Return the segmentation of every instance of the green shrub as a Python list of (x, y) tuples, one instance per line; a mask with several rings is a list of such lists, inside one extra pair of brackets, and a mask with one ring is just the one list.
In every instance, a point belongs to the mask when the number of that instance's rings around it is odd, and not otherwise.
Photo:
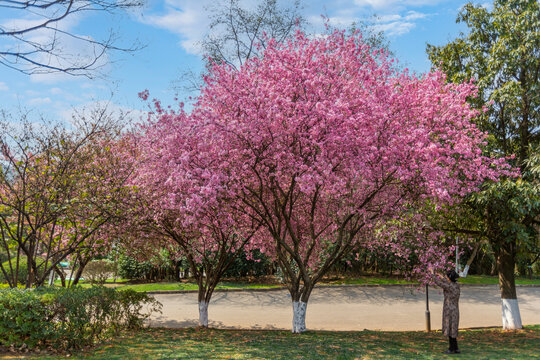
[(131, 290), (117, 290), (103, 287), (77, 288), (41, 288), (33, 290), (9, 289), (0, 289), (0, 346), (8, 346), (20, 347), (26, 345), (29, 349), (50, 346), (66, 350), (93, 344), (116, 334), (121, 329), (141, 327), (152, 312), (160, 311), (161, 305), (154, 299), (143, 293), (138, 293)]
[(155, 255), (146, 261), (140, 261), (135, 258), (125, 255), (119, 255), (117, 262), (117, 275), (121, 278), (133, 280), (149, 280), (154, 281), (173, 280), (177, 280), (178, 276), (178, 269), (177, 265), (180, 261), (171, 260), (167, 251), (162, 249), (159, 254)]
[(149, 277), (153, 267), (151, 263), (147, 261), (140, 261), (134, 258), (125, 255), (121, 255), (118, 259), (118, 275), (120, 278), (131, 279), (146, 279)]
[(237, 257), (235, 259), (228, 269), (224, 272), (223, 277), (238, 277), (253, 276), (257, 277), (271, 274), (272, 270), (272, 263), (269, 258), (258, 250), (255, 250), (250, 253), (244, 251)]
[(104, 284), (108, 278), (114, 274), (116, 270), (116, 264), (110, 261), (106, 260), (93, 260), (86, 265), (84, 269), (84, 277), (88, 280), (93, 284)]
[[(25, 285), (28, 277), (27, 258), (22, 256), (21, 256), (19, 260), (18, 279), (19, 284)], [(37, 261), (38, 267), (38, 272), (43, 275), (44, 266), (40, 266), (45, 261), (39, 257)], [(8, 275), (11, 276), (9, 260), (5, 260), (2, 264)], [(0, 283), (6, 283), (8, 282), (5, 277), (2, 271), (0, 269)], [(16, 259), (13, 259), (12, 262), (13, 269), (15, 270)]]

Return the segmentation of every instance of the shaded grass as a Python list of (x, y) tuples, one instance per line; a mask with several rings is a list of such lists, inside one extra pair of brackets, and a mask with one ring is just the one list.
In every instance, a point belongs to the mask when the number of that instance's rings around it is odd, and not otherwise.
[(407, 280), (402, 278), (393, 277), (373, 276), (359, 276), (357, 277), (345, 278), (333, 280), (328, 280), (320, 282), (319, 285), (381, 285), (404, 284), (414, 284), (417, 282)]
[[(160, 283), (132, 284), (119, 286), (116, 288), (123, 289), (132, 289), (136, 291), (167, 291), (174, 290), (178, 291), (183, 290), (197, 290), (198, 288), (197, 283), (185, 282), (180, 283), (178, 282), (162, 282)], [(271, 288), (279, 287), (281, 285), (272, 285), (251, 283), (231, 282), (220, 282), (216, 287), (216, 289), (248, 289)]]
[[(294, 335), (287, 331), (258, 331), (224, 330), (192, 328), (188, 329), (149, 329), (135, 333), (126, 334), (112, 342), (94, 349), (73, 355), (73, 359), (311, 359), (377, 359), (381, 358), (402, 359), (445, 359), (451, 356), (440, 353), (447, 348), (447, 341), (440, 332), (429, 333), (421, 332), (377, 332), (373, 331), (351, 332), (330, 332), (312, 331), (299, 335)], [(460, 332), (459, 342), (462, 354), (453, 356), (462, 359), (540, 359), (540, 324), (515, 332), (506, 332), (499, 329), (469, 330)], [(45, 359), (57, 359), (60, 357), (39, 357)]]

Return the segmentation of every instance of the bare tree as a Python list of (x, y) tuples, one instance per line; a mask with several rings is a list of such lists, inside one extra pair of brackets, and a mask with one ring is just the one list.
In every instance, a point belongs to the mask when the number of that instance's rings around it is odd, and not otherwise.
[(280, 8), (277, 0), (261, 0), (253, 10), (241, 6), (239, 0), (229, 0), (223, 5), (219, 5), (209, 8), (211, 12), (211, 22), (208, 34), (201, 44), (206, 56), (216, 63), (226, 63), (236, 68), (251, 58), (259, 55), (259, 50), (265, 48), (268, 39), (274, 39), (280, 43), (290, 36), (294, 29), (303, 24), (304, 20), (299, 12), (301, 8), (299, 0), (294, 1), (289, 7)]
[(59, 72), (74, 75), (83, 75), (91, 78), (93, 72), (107, 63), (106, 55), (111, 51), (135, 51), (138, 46), (122, 47), (117, 46), (117, 35), (111, 30), (105, 39), (96, 39), (87, 35), (78, 34), (65, 25), (67, 20), (72, 19), (79, 14), (100, 12), (113, 13), (139, 7), (143, 4), (143, 0), (0, 0), (0, 10), (4, 16), (13, 18), (0, 23), (0, 64), (25, 74), (38, 74)]
[[(295, 0), (287, 6), (282, 6), (278, 0), (260, 0), (249, 3), (252, 7), (245, 7), (246, 3), (238, 0), (224, 0), (207, 8), (211, 22), (208, 30), (200, 45), (206, 66), (215, 63), (219, 64), (226, 63), (237, 69), (245, 62), (251, 58), (259, 56), (260, 51), (265, 48), (268, 39), (274, 39), (279, 42), (284, 41), (293, 34), (295, 29), (303, 26), (307, 23), (300, 13), (302, 8), (300, 0)], [(203, 75), (190, 70), (183, 72), (181, 78), (177, 85), (185, 91), (198, 92), (202, 84)]]

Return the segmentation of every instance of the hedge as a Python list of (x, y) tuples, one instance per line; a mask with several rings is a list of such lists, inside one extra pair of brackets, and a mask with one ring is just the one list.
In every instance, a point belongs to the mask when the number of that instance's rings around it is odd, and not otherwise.
[(121, 329), (131, 329), (143, 327), (144, 322), (153, 312), (161, 312), (161, 304), (151, 297), (143, 293), (138, 293), (132, 290), (118, 290), (102, 287), (82, 288), (42, 288), (26, 290), (20, 289), (0, 289), (0, 346), (4, 347), (27, 348), (32, 349), (50, 347), (62, 350), (74, 349), (93, 344), (117, 334)]

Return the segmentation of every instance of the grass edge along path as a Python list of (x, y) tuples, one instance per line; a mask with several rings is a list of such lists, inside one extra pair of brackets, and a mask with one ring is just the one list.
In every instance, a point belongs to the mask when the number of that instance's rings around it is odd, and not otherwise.
[[(290, 359), (377, 359), (381, 358), (402, 359), (446, 359), (453, 356), (462, 359), (540, 359), (540, 325), (534, 325), (518, 331), (503, 331), (499, 328), (495, 329), (473, 329), (460, 331), (459, 342), (462, 353), (458, 355), (447, 355), (440, 353), (447, 348), (447, 339), (439, 332), (380, 332), (376, 331), (342, 332), (309, 331), (301, 335), (292, 334), (288, 331), (262, 330), (226, 330), (193, 328), (183, 329), (147, 329), (138, 332), (126, 333), (115, 340), (90, 350), (72, 354), (70, 358), (95, 360), (108, 359)], [(62, 357), (41, 356), (32, 358), (55, 360)]]
[[(106, 286), (113, 286), (119, 289), (131, 289), (142, 292), (197, 291), (197, 284), (193, 282), (163, 282), (134, 284), (123, 281), (115, 283), (108, 282)], [(412, 285), (417, 284), (416, 282), (390, 277), (365, 276), (359, 277), (323, 281), (317, 285), (319, 286), (346, 285)], [(264, 284), (253, 282), (227, 281), (221, 281), (216, 288), (218, 290), (227, 290), (244, 289), (248, 290), (279, 289), (284, 288), (284, 285), (276, 284)], [(474, 275), (459, 279), (460, 284), (475, 285), (498, 285), (498, 277), (494, 276), (485, 276)], [(540, 285), (540, 278), (535, 278), (531, 279), (525, 278), (516, 278), (516, 285)], [(81, 286), (90, 286), (90, 284), (82, 282)]]

